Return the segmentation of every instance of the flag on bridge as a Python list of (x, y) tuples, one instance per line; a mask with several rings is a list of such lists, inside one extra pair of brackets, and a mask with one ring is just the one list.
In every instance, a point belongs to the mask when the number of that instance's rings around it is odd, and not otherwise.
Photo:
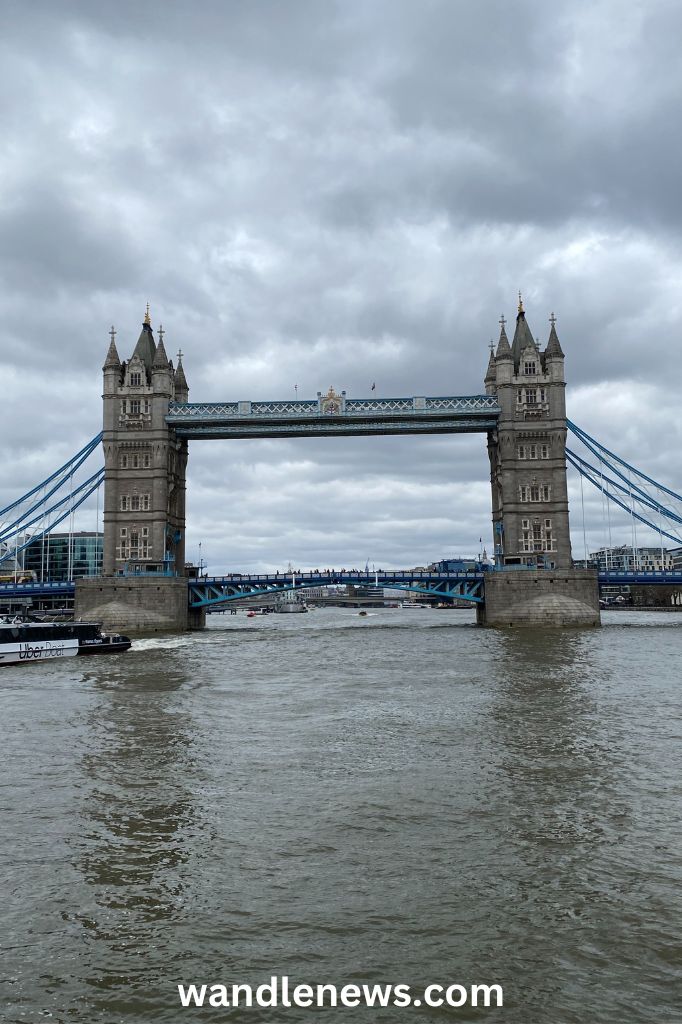
[(377, 383), (373, 382), (371, 388), (371, 389), (373, 392), (376, 388), (376, 384)]

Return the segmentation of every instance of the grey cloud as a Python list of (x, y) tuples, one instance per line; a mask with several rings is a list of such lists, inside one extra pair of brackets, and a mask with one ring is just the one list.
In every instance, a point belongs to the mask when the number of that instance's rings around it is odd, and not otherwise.
[[(334, 386), (362, 396), (376, 379), (380, 394), (478, 393), (501, 311), (512, 318), (517, 288), (523, 288), (531, 329), (544, 342), (553, 309), (567, 358), (569, 413), (591, 431), (679, 485), (678, 376), (674, 357), (680, 338), (680, 140), (675, 130), (682, 74), (676, 52), (682, 19), (678, 5), (662, 0), (626, 9), (612, 0), (558, 4), (387, 0), (374, 3), (254, 2), (36, 3), (7, 2), (0, 50), (0, 114), (6, 145), (0, 158), (0, 363), (6, 383), (0, 415), (9, 456), (0, 473), (0, 496), (26, 488), (98, 431), (101, 413), (99, 374), (113, 320), (122, 358), (133, 350), (146, 300), (165, 327), (169, 353), (182, 347), (193, 400), (285, 397)], [(203, 537), (214, 564), (381, 560), (416, 561), (475, 549), (490, 519), (484, 438), (360, 439), (275, 445), (192, 444), (189, 473), (189, 548)], [(588, 537), (600, 536), (600, 501), (587, 501)]]

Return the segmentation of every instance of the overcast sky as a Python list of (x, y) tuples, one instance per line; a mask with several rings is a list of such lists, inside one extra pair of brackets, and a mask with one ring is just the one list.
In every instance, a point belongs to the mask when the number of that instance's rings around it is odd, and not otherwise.
[[(309, 398), (332, 385), (354, 397), (386, 396), (481, 394), (490, 338), (497, 337), (501, 312), (512, 320), (521, 288), (532, 332), (545, 344), (552, 310), (566, 357), (568, 415), (590, 433), (677, 490), (682, 489), (679, 356), (682, 337), (682, 137), (680, 123), (682, 8), (678, 1), (475, 0), (134, 0), (0, 0), (0, 363), (2, 367), (0, 501), (3, 505), (41, 479), (101, 429), (101, 370), (113, 322), (121, 358), (130, 357), (148, 301), (155, 330), (162, 321), (169, 355), (182, 347), (191, 401), (289, 398)], [(490, 501), (485, 436), (189, 442), (188, 555), (197, 559), (199, 541), (209, 569), (336, 565), (408, 566), (491, 547)], [(587, 542), (591, 550), (606, 540), (600, 497), (585, 494)], [(579, 486), (571, 484), (574, 555), (584, 554)], [(632, 540), (628, 522), (612, 517), (613, 543)], [(93, 511), (79, 525), (95, 528)]]

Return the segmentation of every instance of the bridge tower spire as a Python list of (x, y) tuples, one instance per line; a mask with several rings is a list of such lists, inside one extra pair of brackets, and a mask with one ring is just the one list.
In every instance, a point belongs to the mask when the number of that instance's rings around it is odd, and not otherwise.
[(572, 569), (565, 454), (566, 432), (564, 357), (556, 330), (556, 319), (552, 313), (550, 335), (545, 351), (541, 350), (528, 325), (520, 292), (513, 343), (508, 343), (503, 316), (496, 355), (490, 359), (485, 378), (486, 393), (497, 396), (500, 412), (497, 429), (488, 434), (488, 449), (490, 462), (495, 560), (499, 566), (524, 566), (535, 568)]
[(149, 575), (161, 573), (174, 576), (185, 576), (185, 483), (187, 456), (187, 442), (178, 438), (174, 428), (166, 423), (169, 403), (177, 398), (186, 402), (188, 389), (184, 371), (176, 371), (167, 356), (163, 340), (163, 330), (159, 329), (159, 343), (155, 343), (148, 304), (140, 334), (129, 361), (121, 362), (112, 337), (103, 369), (104, 379), (103, 398), (104, 408), (103, 441), (105, 461), (103, 569), (105, 575)]

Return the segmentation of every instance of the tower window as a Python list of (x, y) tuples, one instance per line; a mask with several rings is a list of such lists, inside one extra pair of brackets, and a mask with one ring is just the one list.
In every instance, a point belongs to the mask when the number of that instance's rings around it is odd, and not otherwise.
[(550, 456), (550, 446), (547, 444), (542, 444), (540, 447), (540, 455), (541, 459), (548, 459)]
[(129, 410), (131, 415), (140, 415), (140, 406), (141, 404), (139, 399), (132, 399), (129, 403)]
[(130, 375), (130, 386), (141, 386), (141, 372), (132, 372)]
[(525, 388), (525, 400), (528, 405), (533, 405), (537, 404), (537, 388)]
[(127, 495), (121, 495), (120, 500), (120, 511), (127, 511), (129, 508), (129, 499)]
[(521, 445), (517, 446), (517, 457), (521, 460), (529, 459), (534, 460), (538, 458), (538, 446), (535, 444), (530, 444), (526, 445)]
[(551, 485), (542, 484), (542, 485), (534, 483), (530, 485), (519, 485), (519, 500), (522, 502), (546, 502), (550, 500), (551, 494)]
[(524, 361), (524, 375), (536, 375), (536, 363), (534, 360)]
[(519, 539), (521, 552), (528, 553), (535, 553), (555, 550), (554, 542), (550, 526), (552, 521), (546, 519), (543, 527), (539, 520), (534, 520), (531, 526), (530, 520), (522, 520), (522, 531)]
[(120, 468), (124, 469), (128, 467), (128, 458), (127, 454), (121, 454), (119, 461)]

